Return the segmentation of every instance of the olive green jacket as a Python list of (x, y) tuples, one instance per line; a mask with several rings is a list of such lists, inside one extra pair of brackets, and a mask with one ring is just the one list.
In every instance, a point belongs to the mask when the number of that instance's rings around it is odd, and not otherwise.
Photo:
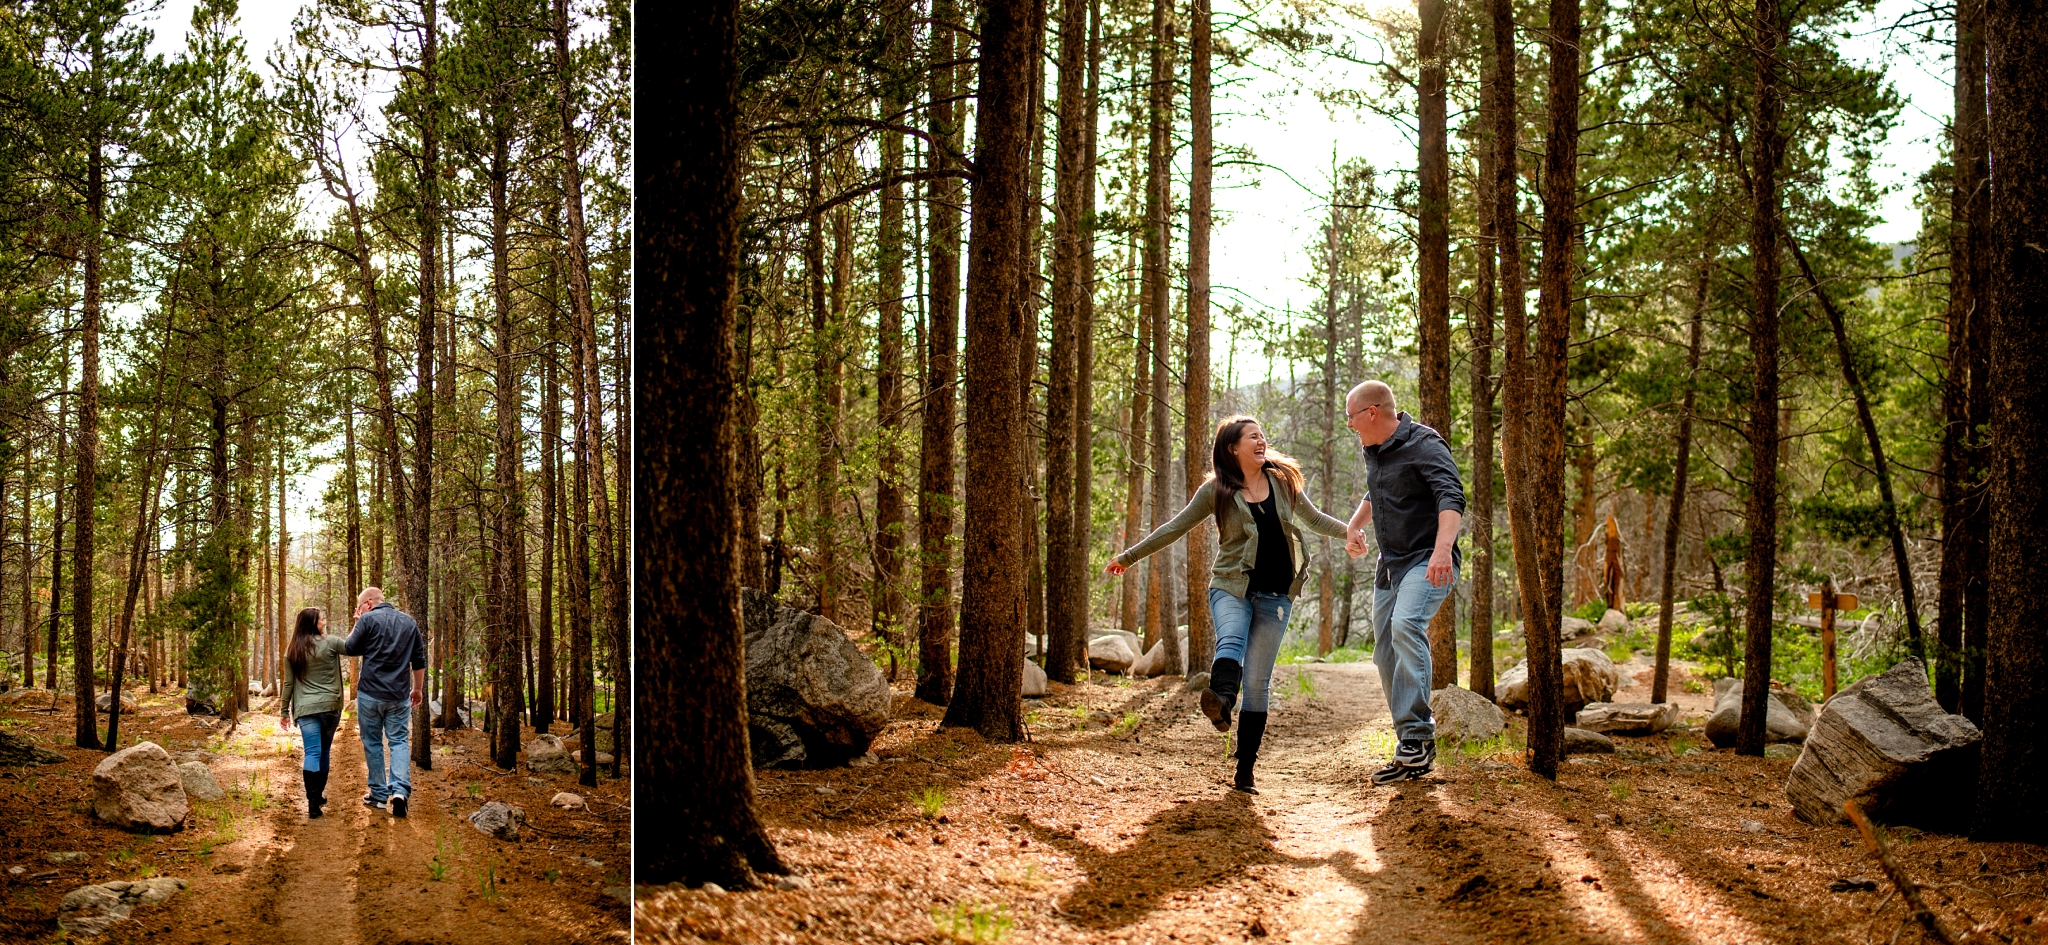
[(280, 705), (289, 718), (341, 710), (346, 699), (342, 666), (343, 641), (340, 637), (322, 634), (316, 642), (308, 658), (305, 675), (297, 679), (288, 661), (285, 666)]
[[(1127, 567), (1169, 545), (1209, 517), (1220, 518), (1218, 549), (1210, 586), (1240, 597), (1245, 596), (1258, 551), (1259, 533), (1243, 491), (1235, 492), (1220, 516), (1216, 516), (1216, 483), (1213, 478), (1203, 484), (1183, 510), (1131, 548), (1117, 555), (1115, 560)], [(1340, 539), (1348, 538), (1347, 524), (1319, 511), (1305, 494), (1291, 494), (1269, 470), (1266, 477), (1276, 501), (1276, 510), (1296, 571), (1288, 596), (1297, 596), (1311, 568), (1298, 524), (1324, 536)]]

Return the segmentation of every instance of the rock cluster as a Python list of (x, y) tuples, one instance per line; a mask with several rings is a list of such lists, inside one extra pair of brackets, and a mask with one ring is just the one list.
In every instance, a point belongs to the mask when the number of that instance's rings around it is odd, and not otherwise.
[[(1775, 688), (1770, 690), (1766, 722), (1766, 742), (1797, 742), (1805, 738), (1814, 720), (1814, 709), (1806, 699), (1793, 691)], [(1705, 728), (1707, 737), (1718, 747), (1728, 747), (1736, 744), (1741, 718), (1741, 679), (1724, 677), (1715, 681), (1715, 706)]]
[(785, 607), (763, 592), (749, 588), (741, 593), (744, 625), (747, 705), (753, 760), (757, 766), (831, 767), (865, 754), (890, 717), (892, 700), (889, 684), (879, 669), (851, 642), (840, 627), (822, 617)]
[(1841, 804), (1854, 798), (1873, 820), (1943, 830), (1959, 828), (1972, 811), (1982, 734), (1967, 718), (1945, 712), (1931, 696), (1924, 664), (1910, 657), (1888, 671), (1846, 687), (1824, 705), (1784, 786), (1798, 816), (1812, 824), (1847, 824)]
[(65, 932), (83, 936), (104, 934), (114, 925), (129, 918), (135, 908), (163, 902), (188, 887), (188, 883), (181, 878), (161, 877), (136, 881), (113, 881), (102, 884), (79, 887), (66, 894), (60, 905), (58, 925)]
[(94, 793), (93, 810), (98, 819), (122, 828), (136, 830), (169, 831), (182, 826), (189, 812), (189, 803), (180, 773), (165, 750), (154, 742), (143, 742), (108, 756), (97, 765), (92, 774)]

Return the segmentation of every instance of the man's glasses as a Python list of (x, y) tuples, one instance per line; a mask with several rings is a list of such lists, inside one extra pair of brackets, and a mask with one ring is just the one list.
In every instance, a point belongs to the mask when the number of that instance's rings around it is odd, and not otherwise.
[(1370, 404), (1365, 407), (1357, 411), (1351, 411), (1347, 410), (1347, 422), (1353, 417), (1359, 414), (1363, 413), (1367, 410), (1374, 410), (1378, 409), (1380, 405), (1374, 404)]

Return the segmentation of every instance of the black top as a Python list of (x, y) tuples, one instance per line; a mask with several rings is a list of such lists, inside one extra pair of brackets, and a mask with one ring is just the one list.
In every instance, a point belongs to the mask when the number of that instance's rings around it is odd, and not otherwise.
[[(1368, 469), (1368, 493), (1379, 550), (1376, 586), (1384, 589), (1430, 557), (1437, 537), (1438, 515), (1443, 510), (1465, 511), (1465, 495), (1454, 458), (1442, 436), (1432, 428), (1413, 421), (1406, 412), (1400, 412), (1398, 429), (1379, 445), (1362, 448)], [(1454, 542), (1452, 549), (1454, 566), (1460, 561), (1461, 551)]]
[(409, 699), (412, 687), (410, 671), (426, 669), (427, 657), (423, 635), (412, 617), (398, 610), (389, 601), (380, 603), (358, 619), (344, 645), (346, 655), (363, 657), (358, 685), (359, 691), (378, 699), (392, 701)]
[(1294, 566), (1285, 534), (1278, 516), (1275, 499), (1269, 490), (1267, 500), (1255, 503), (1248, 503), (1258, 535), (1258, 546), (1254, 568), (1250, 574), (1247, 593), (1256, 592), (1284, 596), (1291, 591), (1294, 575)]

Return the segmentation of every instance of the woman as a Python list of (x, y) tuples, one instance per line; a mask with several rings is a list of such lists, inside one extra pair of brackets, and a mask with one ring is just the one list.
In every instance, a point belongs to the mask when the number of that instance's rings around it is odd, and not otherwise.
[(1217, 639), (1209, 686), (1201, 695), (1202, 710), (1220, 732), (1229, 730), (1231, 711), (1243, 682), (1243, 702), (1237, 740), (1235, 789), (1255, 795), (1253, 770), (1266, 725), (1271, 677), (1292, 600), (1309, 572), (1298, 525), (1339, 540), (1347, 537), (1346, 524), (1315, 509), (1304, 490), (1304, 477), (1297, 461), (1271, 449), (1257, 420), (1239, 414), (1220, 421), (1215, 435), (1210, 476), (1180, 513), (1136, 545), (1114, 557), (1107, 570), (1115, 576), (1182, 536), (1208, 515), (1216, 518), (1220, 542), (1208, 596)]
[(318, 608), (305, 608), (297, 617), (295, 632), (286, 652), (288, 666), (282, 688), (281, 723), (290, 726), (294, 718), (301, 733), (304, 759), (302, 774), (306, 793), (309, 819), (321, 817), (332, 744), (344, 698), (342, 671), (343, 640), (324, 634), (326, 619)]

